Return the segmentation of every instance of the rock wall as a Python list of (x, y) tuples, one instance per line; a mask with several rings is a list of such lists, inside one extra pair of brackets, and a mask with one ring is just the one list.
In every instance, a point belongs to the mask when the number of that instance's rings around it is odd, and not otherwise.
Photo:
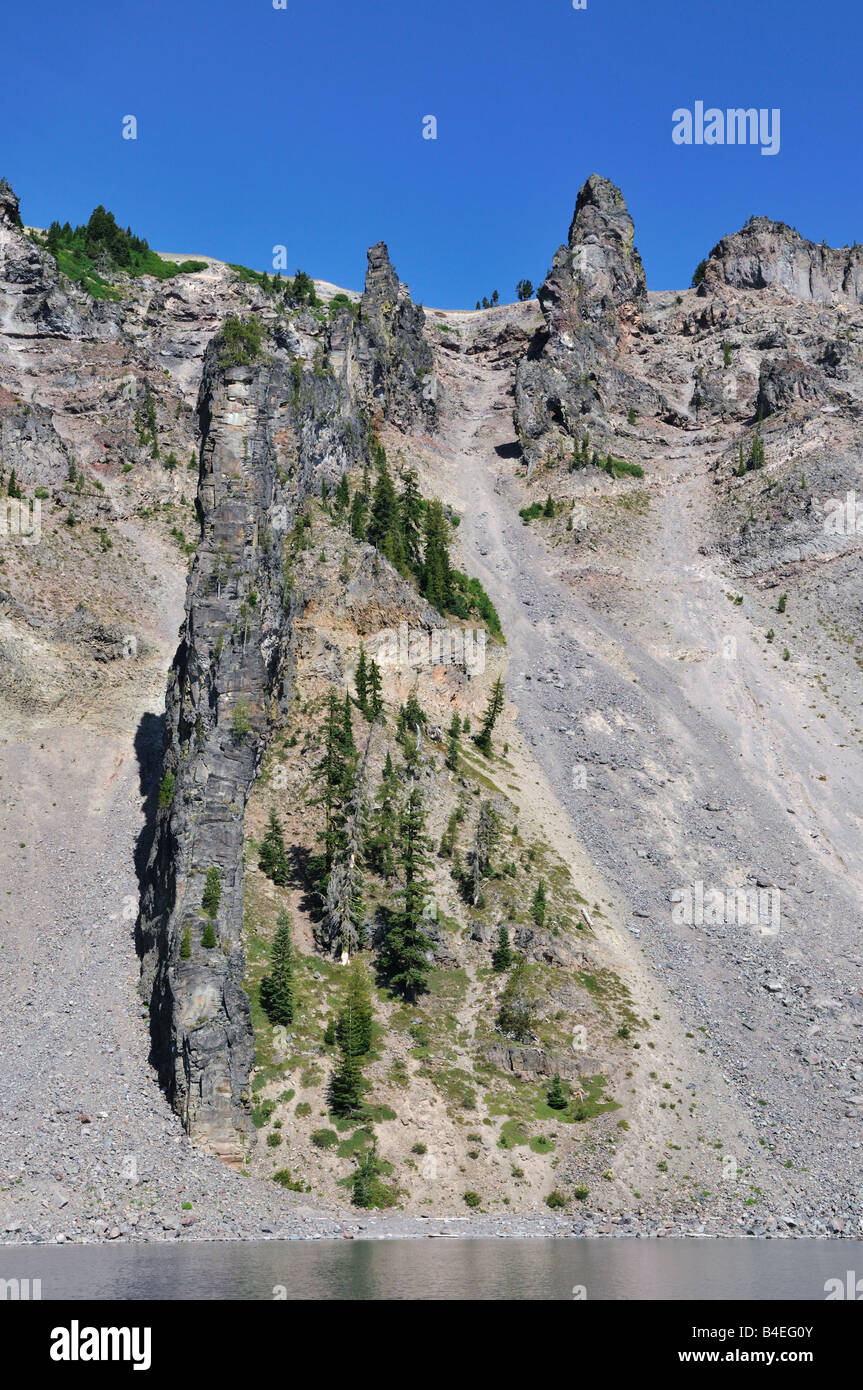
[[(247, 1082), (255, 1051), (249, 1003), (243, 989), (243, 818), (248, 795), (274, 721), (290, 704), (294, 619), (305, 603), (283, 563), (283, 543), (305, 498), (366, 459), (371, 409), (401, 421), (434, 418), (422, 393), (427, 349), (422, 338), (423, 317), (399, 288), (384, 247), (371, 251), (369, 283), (356, 320), (348, 309), (335, 316), (322, 357), (311, 369), (297, 354), (298, 339), (291, 325), (274, 324), (261, 359), (245, 366), (224, 366), (225, 342), (218, 336), (207, 349), (198, 404), (202, 439), (198, 499), (201, 535), (188, 585), (185, 625), (167, 691), (163, 800), (171, 803), (160, 807), (146, 878), (139, 929), (143, 992), (150, 1005), (153, 1057), (169, 1098), (195, 1142), (237, 1167), (254, 1139)], [(207, 871), (218, 869), (222, 896), (214, 922), (216, 947), (203, 944), (209, 917), (202, 907)]]
[(721, 240), (711, 251), (702, 288), (704, 294), (714, 293), (724, 284), (737, 288), (750, 289), (774, 288), (806, 302), (849, 305), (863, 303), (863, 247), (835, 248), (816, 244), (802, 237), (795, 229), (764, 217), (753, 218), (738, 232)]

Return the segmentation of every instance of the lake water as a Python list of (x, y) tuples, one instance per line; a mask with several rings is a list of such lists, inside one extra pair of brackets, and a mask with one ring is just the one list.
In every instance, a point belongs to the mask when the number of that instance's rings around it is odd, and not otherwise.
[(824, 1300), (827, 1279), (846, 1279), (849, 1269), (863, 1274), (863, 1245), (857, 1242), (805, 1240), (759, 1241), (731, 1240), (447, 1239), (356, 1240), (46, 1247), (0, 1247), (0, 1278), (41, 1279), (42, 1299), (272, 1300), (279, 1285), (288, 1299), (324, 1300), (369, 1299), (571, 1300), (575, 1286), (583, 1286), (588, 1300)]

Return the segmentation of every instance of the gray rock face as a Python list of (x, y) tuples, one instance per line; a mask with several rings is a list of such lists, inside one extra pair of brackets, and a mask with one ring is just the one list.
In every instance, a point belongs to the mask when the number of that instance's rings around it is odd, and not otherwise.
[(711, 252), (702, 289), (705, 294), (714, 293), (724, 284), (740, 289), (759, 289), (767, 287), (785, 291), (793, 297), (810, 303), (863, 304), (863, 246), (839, 249), (813, 243), (785, 224), (760, 217), (752, 219), (738, 232), (721, 240)]
[(664, 404), (659, 393), (615, 365), (620, 345), (646, 306), (646, 282), (640, 257), (634, 243), (634, 226), (620, 190), (609, 181), (593, 174), (579, 193), (567, 245), (557, 249), (550, 274), (537, 295), (547, 324), (538, 332), (516, 374), (514, 421), (529, 468), (544, 457), (564, 456), (592, 425), (602, 433), (609, 413), (623, 401), (640, 412), (660, 413)]
[(425, 316), (422, 308), (412, 303), (406, 286), (400, 284), (384, 242), (379, 242), (368, 251), (368, 267), (364, 293), (361, 300), (357, 325), (356, 363), (358, 392), (371, 417), (381, 412), (385, 418), (404, 428), (422, 420), (430, 431), (436, 421), (436, 384), (433, 372), (433, 353), (423, 334)]
[[(324, 363), (309, 371), (295, 355), (293, 331), (276, 324), (265, 358), (251, 366), (221, 366), (222, 338), (216, 338), (207, 349), (198, 403), (202, 440), (198, 503), (202, 531), (188, 585), (185, 624), (167, 692), (164, 770), (174, 779), (172, 803), (160, 809), (146, 880), (139, 930), (143, 991), (150, 1004), (154, 1060), (167, 1093), (193, 1140), (233, 1166), (242, 1165), (246, 1148), (253, 1142), (248, 1081), (255, 1050), (249, 1003), (243, 989), (243, 815), (253, 779), (266, 746), (272, 721), (290, 702), (294, 618), (306, 602), (283, 569), (283, 542), (305, 498), (366, 457), (365, 384), (377, 382), (383, 393), (380, 409), (406, 418), (424, 414), (418, 346), (422, 320), (408, 300), (401, 299), (391, 316), (385, 288), (395, 277), (387, 260), (365, 307), (370, 319), (355, 323), (348, 311), (335, 321)], [(214, 923), (216, 947), (203, 944), (208, 917), (201, 906), (207, 874), (214, 867), (220, 876), (221, 898)], [(357, 391), (351, 381), (353, 363), (361, 367)]]

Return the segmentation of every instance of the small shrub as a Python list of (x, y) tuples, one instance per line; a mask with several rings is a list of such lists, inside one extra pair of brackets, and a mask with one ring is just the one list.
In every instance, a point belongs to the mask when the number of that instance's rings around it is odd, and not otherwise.
[(468, 1190), (463, 1195), (463, 1199), (465, 1203), (469, 1208), (474, 1209), (479, 1207), (481, 1203), (481, 1199), (479, 1194), (472, 1190)]
[(548, 1194), (545, 1198), (545, 1204), (552, 1209), (560, 1209), (566, 1207), (566, 1200), (560, 1192), (555, 1190)]

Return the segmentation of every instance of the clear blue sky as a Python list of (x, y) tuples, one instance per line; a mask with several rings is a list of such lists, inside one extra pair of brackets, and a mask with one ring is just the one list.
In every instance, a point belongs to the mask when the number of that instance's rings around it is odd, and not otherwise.
[[(287, 245), (289, 267), (361, 289), (367, 246), (382, 237), (416, 300), (444, 307), (467, 307), (496, 288), (509, 301), (521, 276), (540, 281), (567, 232), (578, 187), (595, 170), (619, 183), (628, 201), (651, 289), (686, 286), (697, 261), (752, 213), (766, 213), (832, 245), (863, 240), (863, 183), (861, 179), (863, 23), (860, 0), (590, 0), (582, 12), (568, 0), (293, 0), (281, 11), (268, 0), (151, 0), (139, 5), (105, 0), (45, 1), (5, 8), (0, 168), (19, 193), (25, 222), (83, 221), (99, 202), (158, 250), (201, 253), (269, 269), (274, 243)], [(705, 105), (781, 108), (781, 151), (769, 158), (756, 147), (678, 147), (671, 140), (673, 109)], [(137, 116), (138, 140), (121, 139), (122, 117)], [(438, 140), (422, 139), (422, 117), (437, 117)]]

